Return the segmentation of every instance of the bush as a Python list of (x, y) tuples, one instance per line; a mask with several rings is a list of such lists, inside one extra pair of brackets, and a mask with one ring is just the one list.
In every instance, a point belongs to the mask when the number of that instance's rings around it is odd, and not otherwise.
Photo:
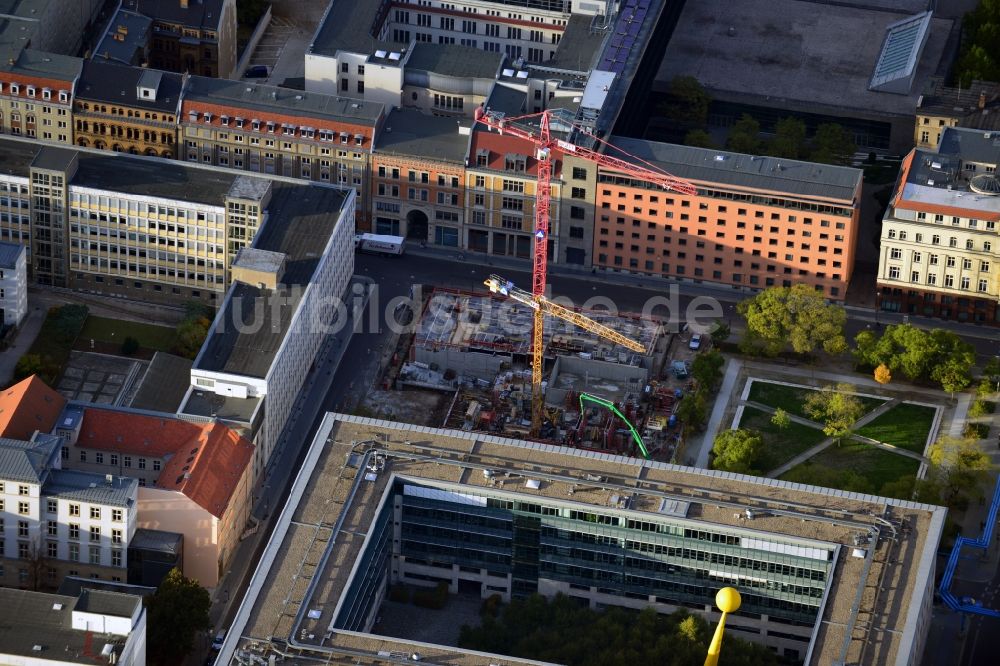
[(438, 610), (442, 609), (446, 605), (448, 596), (448, 582), (440, 581), (435, 588), (422, 588), (414, 591), (412, 598), (413, 604), (420, 607)]
[(502, 598), (500, 594), (492, 594), (483, 601), (481, 608), (480, 614), (491, 617), (498, 617), (501, 604), (502, 604)]
[(401, 584), (391, 585), (389, 590), (388, 597), (390, 601), (401, 603), (410, 603), (410, 589)]
[(968, 411), (968, 417), (975, 418), (986, 416), (994, 412), (995, 406), (993, 402), (986, 400), (980, 399), (973, 402)]
[(121, 353), (126, 356), (130, 356), (136, 353), (140, 347), (140, 343), (135, 337), (127, 336), (124, 340), (121, 346)]
[(984, 439), (987, 437), (989, 430), (989, 425), (981, 423), (970, 423), (965, 426), (963, 433), (963, 436), (970, 439)]

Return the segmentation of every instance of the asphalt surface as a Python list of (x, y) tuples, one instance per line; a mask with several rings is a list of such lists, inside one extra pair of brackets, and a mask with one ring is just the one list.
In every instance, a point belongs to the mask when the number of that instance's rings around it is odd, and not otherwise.
[[(450, 256), (410, 253), (399, 258), (357, 254), (355, 275), (375, 282), (365, 303), (355, 293), (350, 327), (331, 337), (310, 374), (271, 465), (271, 469), (257, 499), (254, 515), (262, 521), (258, 532), (240, 545), (232, 566), (216, 592), (212, 614), (214, 627), (228, 628), (273, 527), (270, 518), (279, 513), (278, 505), (285, 501), (306, 450), (327, 411), (350, 411), (363, 397), (375, 379), (380, 357), (392, 340), (393, 333), (386, 322), (401, 298), (409, 297), (413, 284), (442, 285), (458, 289), (486, 292), (482, 282), (494, 272), (530, 290), (530, 272), (509, 263), (501, 265), (472, 264)], [(580, 274), (562, 275), (552, 273), (549, 280), (552, 297), (566, 297), (579, 307), (594, 297), (610, 298), (619, 311), (641, 312), (655, 296), (662, 298), (669, 286), (661, 282), (628, 276)], [(721, 290), (712, 286), (683, 284), (670, 313), (678, 326), (682, 323), (680, 314), (697, 298), (718, 300), (718, 319), (729, 319), (739, 331), (734, 305), (748, 294)], [(908, 318), (915, 325), (954, 329), (976, 348), (981, 357), (991, 357), (1000, 351), (995, 330), (915, 317)], [(866, 328), (903, 321), (904, 316), (849, 309), (847, 332), (849, 337)], [(976, 645), (998, 645), (1000, 632), (985, 632)], [(662, 305), (652, 312), (662, 317), (669, 313)]]

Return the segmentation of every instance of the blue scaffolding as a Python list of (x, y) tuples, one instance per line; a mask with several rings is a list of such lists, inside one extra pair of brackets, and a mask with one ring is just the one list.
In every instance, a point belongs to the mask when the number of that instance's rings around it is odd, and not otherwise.
[(991, 617), (1000, 617), (1000, 610), (984, 608), (978, 603), (966, 597), (959, 599), (951, 591), (952, 582), (959, 559), (967, 559), (960, 556), (961, 549), (966, 546), (985, 551), (990, 545), (994, 527), (1000, 507), (1000, 477), (998, 477), (985, 525), (981, 535), (977, 539), (961, 536), (957, 538), (950, 555), (939, 588), (939, 592), (942, 600), (951, 610)]

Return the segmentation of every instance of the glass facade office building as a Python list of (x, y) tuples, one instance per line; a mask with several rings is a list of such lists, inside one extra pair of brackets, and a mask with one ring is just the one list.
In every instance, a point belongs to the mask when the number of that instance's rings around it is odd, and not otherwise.
[(627, 606), (657, 603), (701, 609), (712, 605), (716, 589), (725, 585), (736, 585), (742, 594), (741, 617), (760, 617), (802, 627), (812, 627), (819, 616), (836, 559), (838, 545), (684, 518), (687, 507), (664, 501), (670, 513), (632, 512), (628, 508), (601, 506), (491, 488), (398, 479), (391, 485), (334, 624), (338, 629), (361, 630), (388, 582), (480, 581), (484, 597), (494, 593), (515, 597), (560, 592), (609, 604), (616, 596)]

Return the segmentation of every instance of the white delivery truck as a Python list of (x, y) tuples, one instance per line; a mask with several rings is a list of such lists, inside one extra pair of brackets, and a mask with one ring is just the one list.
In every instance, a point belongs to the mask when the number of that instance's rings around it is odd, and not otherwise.
[(398, 256), (403, 255), (405, 238), (397, 236), (363, 233), (355, 235), (355, 249), (364, 252), (393, 256)]

